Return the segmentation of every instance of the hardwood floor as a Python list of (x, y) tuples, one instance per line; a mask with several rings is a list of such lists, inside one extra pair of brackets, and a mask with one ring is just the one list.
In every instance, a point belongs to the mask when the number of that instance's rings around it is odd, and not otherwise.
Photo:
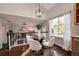
[(38, 53), (34, 51), (30, 51), (32, 52), (27, 54), (29, 56), (70, 56), (72, 54), (68, 51), (63, 50), (61, 47), (60, 47), (56, 45), (55, 45), (51, 48), (45, 48), (38, 52)]
[(9, 56), (9, 50), (2, 50), (4, 51), (0, 51), (0, 56)]
[(29, 45), (28, 44), (26, 45), (17, 46), (10, 48), (12, 49), (5, 50), (1, 50), (0, 52), (0, 56), (20, 56), (24, 51), (25, 53), (25, 51), (28, 47)]
[(70, 51), (66, 51), (60, 47), (56, 45), (55, 44), (52, 48), (46, 49), (45, 48), (45, 52), (44, 52), (46, 56), (46, 52), (47, 54), (47, 56), (71, 56), (71, 52)]
[[(66, 51), (60, 47), (56, 45), (53, 46), (52, 48), (45, 48), (45, 49), (43, 49), (39, 53), (37, 53), (33, 51), (28, 56), (71, 56), (71, 52)], [(12, 49), (12, 52), (8, 50), (5, 50), (5, 51), (0, 51), (0, 54), (1, 56), (12, 56), (13, 55), (13, 56), (20, 56), (22, 54), (22, 51), (19, 50), (22, 50), (22, 48), (20, 49), (20, 47), (19, 48), (17, 46), (18, 50), (17, 49), (15, 49), (14, 50)], [(18, 52), (16, 52), (15, 50), (17, 50)], [(20, 54), (19, 52), (21, 52)], [(13, 52), (13, 51), (15, 51)], [(9, 54), (10, 53), (10, 55)], [(24, 47), (24, 46), (23, 46)]]

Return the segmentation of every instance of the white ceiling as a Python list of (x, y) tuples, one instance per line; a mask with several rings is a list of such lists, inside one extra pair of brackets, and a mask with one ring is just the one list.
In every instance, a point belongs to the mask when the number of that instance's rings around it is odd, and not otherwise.
[[(36, 17), (34, 13), (36, 13), (34, 11), (38, 9), (38, 3), (1, 3), (0, 6), (0, 17), (1, 17), (11, 22), (12, 24), (17, 25), (22, 25), (24, 21), (25, 22), (27, 23), (25, 24), (32, 25), (36, 25), (36, 24), (44, 22), (46, 19), (47, 21), (47, 18), (43, 19), (32, 18), (35, 17)], [(43, 3), (39, 4), (41, 5), (41, 11), (42, 9), (45, 14), (44, 16), (46, 17), (46, 15), (49, 10), (57, 5), (56, 3)]]
[[(29, 7), (30, 8), (34, 8), (34, 6), (37, 10), (39, 3), (2, 3), (1, 2), (0, 7), (4, 8), (2, 7), (6, 8), (9, 7), (13, 6), (11, 7), (17, 7), (15, 6), (27, 8)], [(43, 8), (48, 11), (49, 10), (58, 4), (56, 3), (40, 3), (41, 9)]]
[(47, 11), (48, 11), (52, 8), (53, 8), (58, 4), (56, 3), (41, 3), (41, 7), (42, 7)]
[(44, 20), (39, 19), (35, 19), (26, 17), (24, 17), (12, 15), (0, 14), (0, 17), (8, 21), (12, 24), (15, 25), (19, 25), (19, 26), (23, 25), (24, 21), (25, 22), (27, 26), (31, 26), (36, 25), (40, 23), (42, 23), (47, 20), (42, 19)]
[[(0, 3), (0, 14), (7, 14), (12, 15), (23, 16), (32, 18), (36, 18), (36, 16), (35, 11), (38, 10), (38, 3)], [(47, 19), (48, 18), (47, 14), (50, 10), (50, 9), (54, 8), (54, 6), (58, 5), (55, 3), (41, 3), (40, 6), (41, 4), (41, 9), (43, 13), (42, 19)]]

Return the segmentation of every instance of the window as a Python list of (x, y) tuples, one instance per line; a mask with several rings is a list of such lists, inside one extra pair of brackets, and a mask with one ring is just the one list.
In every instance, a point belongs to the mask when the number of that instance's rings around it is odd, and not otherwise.
[(64, 25), (64, 17), (62, 16), (63, 17), (58, 17), (53, 19), (52, 21), (51, 19), (51, 28), (53, 34), (54, 32), (54, 36), (58, 36), (63, 37)]
[[(53, 35), (54, 36), (63, 37), (64, 34), (66, 30), (64, 29), (68, 29), (69, 32), (70, 30), (69, 31), (70, 20), (70, 13), (64, 15), (63, 16), (57, 17), (49, 21), (49, 30), (51, 37)], [(68, 26), (67, 27), (67, 28), (64, 27)], [(69, 21), (69, 24), (66, 23), (68, 23)], [(69, 20), (67, 20), (68, 18)]]
[[(54, 36), (59, 38), (56, 39), (62, 40), (60, 39), (63, 38), (63, 49), (68, 50), (68, 49), (71, 50), (71, 15), (72, 14), (68, 13), (62, 16), (58, 17), (57, 17), (49, 21), (49, 36)], [(58, 37), (62, 37), (60, 38)], [(58, 44), (59, 44), (59, 43), (58, 42)]]
[(59, 26), (58, 27), (59, 37), (63, 37), (64, 31), (64, 16), (60, 17), (59, 18), (58, 24)]

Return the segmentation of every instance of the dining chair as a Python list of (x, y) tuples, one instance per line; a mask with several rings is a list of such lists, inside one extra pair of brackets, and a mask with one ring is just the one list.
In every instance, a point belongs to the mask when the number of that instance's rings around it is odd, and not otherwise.
[(54, 39), (56, 38), (52, 37), (51, 37), (47, 39), (50, 41), (48, 41), (44, 40), (42, 44), (44, 45), (42, 46), (48, 47), (52, 47), (54, 43)]
[[(29, 44), (29, 48), (22, 54), (22, 56), (29, 55), (31, 51), (34, 51), (37, 52), (37, 55), (42, 48), (42, 46), (39, 41), (34, 40), (31, 38), (27, 38), (27, 43)], [(34, 53), (35, 52), (33, 52), (33, 53)]]

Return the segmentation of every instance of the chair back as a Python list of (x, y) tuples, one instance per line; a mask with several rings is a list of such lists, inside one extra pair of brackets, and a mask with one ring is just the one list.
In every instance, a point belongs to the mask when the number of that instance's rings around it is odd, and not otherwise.
[(42, 48), (42, 45), (40, 44), (41, 43), (35, 40), (34, 40), (31, 39), (27, 41), (29, 45), (29, 47), (31, 50), (38, 51)]
[(32, 37), (33, 36), (27, 35), (26, 34), (27, 43), (29, 39), (30, 40), (33, 40)]
[(50, 47), (53, 46), (54, 42), (54, 39), (56, 38), (52, 37), (51, 37), (49, 41), (48, 47), (49, 45)]

